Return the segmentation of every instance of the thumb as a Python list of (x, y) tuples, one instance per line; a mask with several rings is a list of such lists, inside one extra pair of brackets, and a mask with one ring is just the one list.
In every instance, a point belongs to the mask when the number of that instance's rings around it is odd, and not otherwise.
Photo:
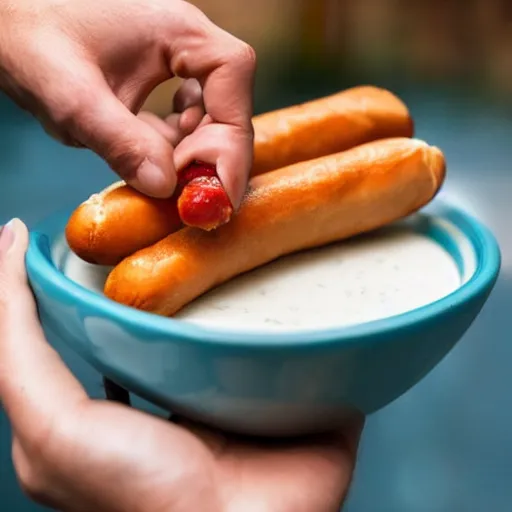
[(72, 107), (73, 111), (66, 117), (69, 124), (68, 129), (73, 139), (96, 153), (107, 162), (112, 169), (126, 182), (141, 192), (150, 196), (165, 198), (173, 193), (176, 183), (176, 175), (173, 157), (173, 147), (156, 129), (133, 114), (113, 93), (106, 83), (99, 82), (91, 86), (95, 93), (89, 97), (80, 100)]
[(17, 342), (18, 333), (23, 332), (23, 340), (27, 334), (31, 337), (40, 335), (40, 327), (38, 322), (36, 306), (28, 284), (25, 268), (25, 255), (28, 245), (28, 231), (25, 225), (18, 219), (13, 219), (0, 229), (0, 399), (6, 399), (1, 392), (4, 386), (9, 380), (9, 373), (15, 369), (12, 363), (19, 357), (24, 357)]
[(15, 219), (4, 226), (0, 233), (0, 400), (19, 438), (25, 440), (37, 435), (47, 428), (62, 410), (69, 410), (70, 405), (88, 398), (84, 390), (46, 340), (38, 317), (36, 305), (28, 283), (25, 267), (25, 255), (28, 245), (29, 237), (27, 228), (21, 220)]
[[(42, 330), (39, 323), (35, 301), (28, 283), (25, 267), (25, 255), (28, 245), (29, 236), (27, 228), (21, 220), (13, 219), (0, 229), (0, 376), (13, 368), (8, 360), (13, 356), (18, 357), (21, 344), (12, 340), (20, 335), (25, 339), (34, 335), (42, 337)], [(8, 365), (3, 373), (3, 364)]]
[(8, 321), (9, 313), (13, 307), (21, 315), (24, 311), (19, 311), (20, 303), (20, 294), (22, 299), (30, 298), (29, 302), (34, 303), (28, 286), (24, 259), (28, 244), (29, 237), (27, 228), (21, 220), (17, 219), (13, 219), (0, 229), (0, 318), (2, 327)]

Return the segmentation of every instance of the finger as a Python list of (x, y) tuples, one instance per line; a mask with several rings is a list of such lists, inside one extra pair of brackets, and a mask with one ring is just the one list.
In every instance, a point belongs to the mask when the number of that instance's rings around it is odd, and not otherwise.
[[(194, 112), (195, 108), (185, 110), (185, 114), (175, 113), (169, 114), (164, 120), (149, 112), (142, 112), (138, 114), (138, 118), (150, 125), (154, 129), (160, 133), (172, 146), (175, 146), (181, 142), (181, 140), (197, 127), (201, 123), (202, 119), (197, 120), (198, 113)], [(183, 123), (182, 121), (182, 116), (186, 115), (187, 117)]]
[[(191, 133), (195, 130), (205, 115), (205, 110), (201, 86), (197, 80), (193, 79), (186, 80), (175, 94), (173, 102), (173, 111), (182, 115), (178, 116), (179, 128), (182, 138)], [(177, 114), (172, 114), (167, 119), (168, 123), (172, 118), (172, 116)]]
[(194, 133), (182, 140), (175, 149), (175, 165), (179, 170), (195, 159), (216, 164), (219, 177), (235, 209), (239, 207), (247, 185), (247, 172), (252, 162), (252, 141), (244, 130), (230, 126), (211, 122), (204, 125), (195, 130)]
[[(169, 37), (169, 52), (171, 56), (171, 70), (175, 75), (185, 78), (197, 78), (202, 88), (204, 105), (207, 114), (211, 117), (216, 128), (210, 127), (195, 131), (181, 142), (176, 149), (175, 160), (176, 167), (180, 169), (195, 159), (217, 165), (217, 172), (235, 208), (239, 205), (246, 188), (252, 161), (253, 139), (252, 117), (253, 109), (252, 101), (255, 67), (255, 53), (249, 46), (214, 25), (197, 8), (183, 1), (182, 7), (186, 12), (169, 27), (174, 37)], [(228, 147), (228, 153), (223, 153)]]
[(46, 341), (39, 322), (35, 303), (27, 281), (24, 260), (28, 242), (28, 230), (20, 220), (15, 219), (4, 227), (0, 235), (0, 399), (18, 438), (21, 443), (38, 443), (49, 432), (63, 412), (69, 412), (75, 405), (87, 400), (86, 392)]
[(179, 117), (179, 128), (182, 138), (191, 134), (198, 126), (202, 120), (205, 113), (204, 109), (202, 105), (198, 105), (187, 108)]
[(184, 81), (175, 94), (173, 100), (173, 112), (182, 113), (189, 108), (195, 106), (203, 106), (202, 88), (197, 79), (188, 79)]
[(169, 197), (175, 189), (176, 177), (173, 161), (173, 148), (167, 139), (157, 130), (133, 114), (112, 92), (103, 80), (90, 81), (90, 86), (95, 92), (94, 97), (84, 98), (69, 115), (69, 130), (74, 138), (104, 158), (115, 172), (129, 184), (143, 193), (156, 197)]
[[(349, 489), (355, 465), (358, 440), (364, 420), (360, 417), (355, 417), (348, 420), (339, 432), (329, 434), (287, 439), (253, 439), (233, 438), (228, 448), (230, 456), (238, 462), (237, 470), (244, 466), (245, 481), (251, 492), (257, 490), (262, 503), (269, 504), (275, 503), (277, 498), (288, 504), (289, 510), (338, 510)], [(237, 492), (242, 500), (245, 489), (236, 490), (232, 500), (237, 501)], [(297, 489), (309, 489), (308, 493), (297, 493)]]
[(176, 146), (180, 141), (183, 138), (179, 128), (179, 120), (180, 114), (170, 114), (176, 118), (169, 120), (170, 116), (165, 120), (152, 113), (145, 111), (143, 111), (138, 114), (138, 118), (148, 124), (165, 138), (172, 147)]
[[(52, 124), (65, 140), (72, 140), (92, 150), (105, 160), (115, 172), (131, 186), (148, 195), (158, 197), (169, 197), (174, 190), (176, 180), (172, 146), (159, 132), (133, 114), (113, 92), (99, 68), (85, 60), (82, 55), (77, 55), (75, 48), (61, 48), (62, 55), (68, 55), (73, 66), (72, 71), (62, 69), (62, 58), (57, 62), (54, 57), (48, 57), (45, 61), (45, 75), (37, 81), (32, 77), (30, 84)], [(52, 83), (52, 87), (47, 87), (46, 83)], [(59, 80), (54, 80), (54, 76), (59, 76)]]
[(169, 114), (164, 120), (152, 113), (144, 111), (138, 114), (138, 118), (144, 121), (157, 131), (174, 147), (186, 136), (193, 132), (202, 121), (205, 113), (202, 98), (202, 90), (197, 80), (190, 79), (185, 81), (174, 96), (173, 103), (173, 113)]

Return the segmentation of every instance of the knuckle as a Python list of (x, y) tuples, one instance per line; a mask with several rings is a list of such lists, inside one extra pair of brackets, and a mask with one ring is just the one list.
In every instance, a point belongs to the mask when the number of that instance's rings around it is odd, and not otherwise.
[[(200, 8), (192, 3), (188, 2), (181, 2), (179, 5), (179, 12), (182, 16), (187, 17), (195, 21), (200, 20), (204, 21), (207, 17)], [(168, 10), (169, 15), (176, 16), (175, 10)]]
[(245, 42), (240, 42), (234, 56), (238, 66), (244, 66), (245, 70), (252, 73), (256, 69), (257, 63), (257, 57), (255, 49), (252, 46)]

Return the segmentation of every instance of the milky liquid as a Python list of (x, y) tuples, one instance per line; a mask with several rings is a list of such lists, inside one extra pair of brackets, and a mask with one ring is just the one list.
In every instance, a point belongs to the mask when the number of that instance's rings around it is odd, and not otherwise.
[[(461, 285), (461, 278), (455, 262), (443, 248), (432, 240), (407, 228), (398, 228), (286, 257), (234, 279), (197, 299), (174, 317), (206, 327), (229, 329), (285, 330), (320, 329), (366, 322), (406, 312), (437, 300), (449, 294)], [(101, 293), (109, 269), (86, 264), (70, 252), (64, 270), (68, 277), (86, 287)]]

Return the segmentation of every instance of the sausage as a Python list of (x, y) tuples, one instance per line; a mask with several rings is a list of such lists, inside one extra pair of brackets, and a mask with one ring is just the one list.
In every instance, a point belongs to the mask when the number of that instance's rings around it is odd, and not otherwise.
[(216, 172), (216, 166), (202, 162), (194, 162), (178, 174), (178, 182), (174, 196), (178, 198), (177, 202), (178, 214), (184, 225), (201, 228), (208, 231), (216, 228), (230, 221), (233, 210), (231, 202)]
[(229, 221), (233, 212), (233, 208), (229, 198), (218, 177), (209, 177), (205, 176), (196, 178), (186, 185), (178, 199), (178, 210), (180, 218), (184, 225), (199, 228), (208, 231), (215, 229)]
[(142, 310), (165, 316), (172, 316), (193, 300), (218, 285), (287, 254), (324, 245), (379, 228), (416, 211), (434, 198), (445, 179), (445, 160), (441, 151), (420, 140), (405, 138), (393, 138), (365, 144), (347, 151), (296, 164), (253, 178), (240, 210), (229, 223), (209, 232), (193, 228), (184, 228), (126, 258), (110, 272), (103, 293), (112, 300)]
[[(386, 90), (369, 86), (364, 86), (345, 90), (333, 95), (257, 116), (252, 120), (255, 129), (253, 177), (288, 165), (342, 151), (366, 142), (388, 137), (413, 137), (413, 122), (406, 107), (398, 97)], [(213, 213), (207, 212), (212, 206), (199, 201), (208, 194), (201, 194), (201, 188), (192, 186), (185, 191), (175, 193), (171, 199), (161, 200), (146, 198), (142, 209), (140, 194), (122, 183), (117, 186), (124, 191), (112, 194), (107, 191), (100, 192), (78, 207), (69, 219), (66, 231), (67, 241), (72, 251), (87, 262), (113, 266), (134, 251), (151, 245), (182, 226), (181, 222), (176, 222), (176, 215), (189, 224), (211, 229), (228, 221), (231, 216), (230, 203), (219, 182), (216, 186)], [(176, 202), (181, 192), (184, 196), (177, 215), (174, 207), (164, 201)], [(215, 217), (215, 211), (222, 217)], [(132, 195), (134, 204), (129, 201)]]

